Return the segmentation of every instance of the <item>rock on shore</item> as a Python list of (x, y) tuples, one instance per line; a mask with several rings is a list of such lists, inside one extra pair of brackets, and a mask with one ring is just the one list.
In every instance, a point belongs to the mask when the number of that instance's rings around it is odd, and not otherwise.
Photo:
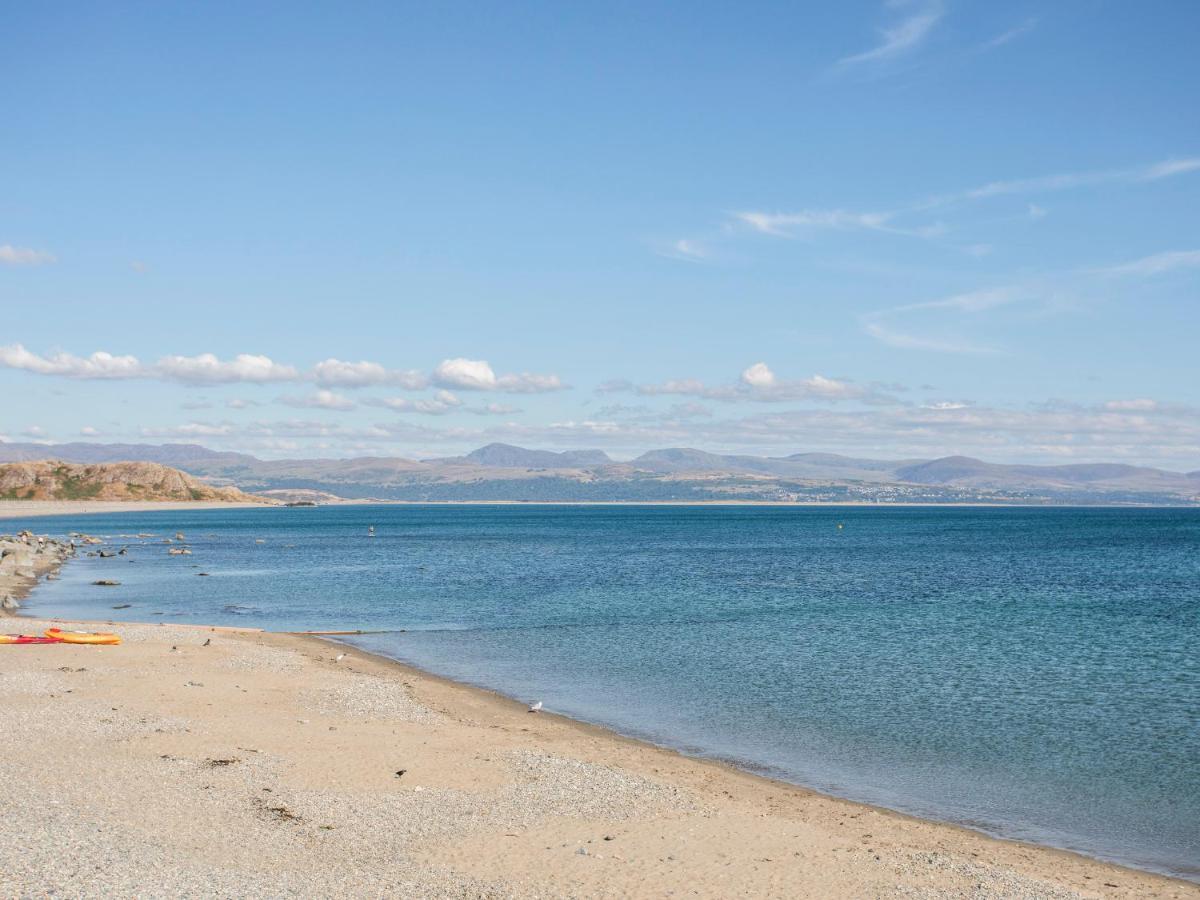
[[(29, 531), (23, 531), (15, 535), (0, 535), (0, 615), (12, 615), (19, 607), (19, 602), (37, 582), (38, 578), (54, 574), (76, 551), (76, 539), (61, 541), (42, 535), (36, 535)], [(82, 536), (85, 543), (99, 540)]]

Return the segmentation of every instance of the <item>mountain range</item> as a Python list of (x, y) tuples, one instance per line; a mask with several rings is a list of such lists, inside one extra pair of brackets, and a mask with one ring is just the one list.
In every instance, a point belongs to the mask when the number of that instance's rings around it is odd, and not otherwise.
[(779, 501), (783, 502), (1054, 503), (1200, 504), (1200, 471), (1186, 473), (1114, 463), (1039, 466), (997, 464), (962, 456), (922, 459), (879, 460), (824, 453), (800, 453), (779, 457), (716, 454), (690, 448), (656, 449), (628, 461), (612, 460), (603, 450), (547, 451), (493, 443), (462, 456), (419, 460), (396, 457), (264, 460), (242, 453), (213, 451), (197, 444), (0, 443), (0, 463), (52, 458), (79, 463), (146, 461), (176, 467), (216, 485), (234, 486), (247, 491), (320, 491), (350, 499), (373, 498), (418, 501)]

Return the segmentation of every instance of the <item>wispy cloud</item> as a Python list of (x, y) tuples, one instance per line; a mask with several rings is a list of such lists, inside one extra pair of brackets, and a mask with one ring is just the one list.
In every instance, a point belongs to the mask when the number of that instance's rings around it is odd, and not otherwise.
[[(932, 240), (942, 237), (950, 230), (944, 222), (927, 220), (935, 211), (982, 202), (1005, 196), (1032, 195), (1113, 183), (1139, 183), (1183, 175), (1200, 169), (1200, 157), (1173, 159), (1157, 163), (1119, 169), (1096, 170), (993, 181), (960, 191), (938, 195), (889, 210), (857, 211), (840, 208), (788, 210), (746, 209), (730, 212), (725, 227), (725, 236), (746, 232), (780, 238), (804, 237), (820, 232), (876, 232)], [(1032, 221), (1048, 215), (1043, 206), (1029, 201), (1025, 210)], [(973, 255), (984, 255), (990, 246), (975, 242), (962, 249)], [(711, 247), (705, 246), (704, 253), (711, 256)], [(680, 256), (675, 249), (665, 255)]]
[(1200, 267), (1200, 250), (1170, 251), (1148, 256), (1119, 265), (1098, 269), (1099, 274), (1118, 276), (1152, 276), (1180, 269)]
[(871, 212), (859, 213), (835, 209), (831, 210), (807, 210), (796, 212), (741, 211), (732, 214), (734, 219), (760, 233), (784, 237), (791, 237), (796, 229), (829, 229), (840, 230), (863, 229), (881, 230), (886, 227), (892, 213)]
[(1032, 31), (1037, 27), (1038, 19), (1031, 17), (1020, 24), (997, 35), (984, 43), (982, 48), (987, 49), (999, 47), (1006, 44), (1019, 37)]
[(691, 262), (703, 262), (709, 259), (711, 252), (706, 243), (695, 239), (677, 239), (658, 250), (659, 255), (669, 258)]
[[(926, 39), (943, 16), (941, 3), (921, 3), (915, 12), (908, 15), (889, 27), (879, 30), (880, 40), (877, 45), (865, 51), (842, 58), (837, 62), (840, 67), (854, 66), (866, 63), (879, 63), (888, 61), (912, 52)], [(892, 8), (908, 7), (914, 4), (894, 1), (886, 5)]]
[(1001, 287), (963, 293), (940, 299), (896, 306), (883, 311), (889, 314), (903, 313), (921, 310), (954, 310), (962, 312), (978, 312), (1013, 303), (1026, 297), (1027, 293), (1013, 287)]
[(896, 326), (895, 320), (916, 313), (938, 311), (971, 314), (978, 313), (1030, 299), (1031, 295), (1028, 290), (1008, 286), (958, 294), (935, 300), (899, 305), (864, 314), (858, 318), (865, 333), (886, 345), (899, 348), (958, 354), (995, 354), (997, 349), (954, 335), (939, 334), (931, 335), (914, 334), (911, 330)]
[(1189, 173), (1200, 169), (1200, 157), (1168, 160), (1152, 164), (1120, 169), (1095, 170), (995, 181), (959, 192), (935, 197), (913, 207), (915, 211), (959, 202), (981, 200), (1007, 195), (1048, 193), (1108, 183), (1152, 181)]
[(14, 246), (10, 244), (2, 244), (0, 248), (0, 264), (15, 266), (37, 266), (49, 264), (56, 261), (56, 257), (48, 252)]
[(1191, 172), (1200, 169), (1200, 157), (1173, 159), (1164, 161), (1146, 168), (1141, 174), (1141, 180), (1155, 180)]
[(977, 344), (964, 339), (922, 336), (900, 331), (885, 325), (877, 318), (870, 316), (864, 316), (861, 321), (865, 332), (880, 342), (892, 347), (955, 354), (968, 354), (972, 355), (991, 354), (998, 352), (993, 348)]

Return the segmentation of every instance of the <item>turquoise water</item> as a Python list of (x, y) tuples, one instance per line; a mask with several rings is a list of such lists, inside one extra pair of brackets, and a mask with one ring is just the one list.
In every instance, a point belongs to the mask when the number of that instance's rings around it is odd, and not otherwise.
[[(389, 633), (352, 639), (360, 646), (632, 734), (845, 796), (1196, 879), (1200, 873), (1200, 509), (1105, 509), (565, 507), (375, 507), (142, 513), (6, 522), (0, 528), (59, 533), (75, 528), (102, 535), (187, 532), (193, 556), (168, 556), (163, 544), (132, 541), (128, 557), (78, 559), (31, 597), (30, 614), (249, 625), (277, 629), (388, 628)], [(120, 588), (92, 587), (100, 576), (122, 580)]]

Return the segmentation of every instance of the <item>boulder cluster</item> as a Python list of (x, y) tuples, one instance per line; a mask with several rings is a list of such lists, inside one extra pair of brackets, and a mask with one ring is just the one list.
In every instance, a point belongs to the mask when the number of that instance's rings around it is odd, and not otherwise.
[(19, 607), (19, 601), (36, 584), (38, 577), (56, 578), (57, 571), (76, 551), (77, 546), (101, 542), (99, 538), (78, 534), (73, 535), (66, 542), (43, 535), (37, 535), (27, 530), (13, 535), (0, 535), (0, 613), (14, 613)]

